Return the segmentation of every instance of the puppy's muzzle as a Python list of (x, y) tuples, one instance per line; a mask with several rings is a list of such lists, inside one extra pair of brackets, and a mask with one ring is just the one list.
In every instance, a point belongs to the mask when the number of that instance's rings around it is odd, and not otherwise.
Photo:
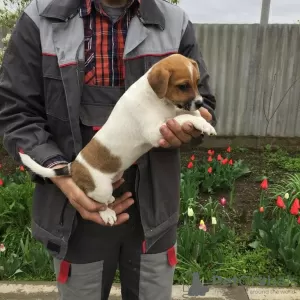
[(191, 106), (191, 110), (196, 110), (200, 109), (203, 105), (203, 100), (202, 96), (199, 96), (197, 97), (192, 101)]
[(201, 108), (203, 105), (203, 101), (197, 100), (194, 102), (196, 109), (197, 109)]

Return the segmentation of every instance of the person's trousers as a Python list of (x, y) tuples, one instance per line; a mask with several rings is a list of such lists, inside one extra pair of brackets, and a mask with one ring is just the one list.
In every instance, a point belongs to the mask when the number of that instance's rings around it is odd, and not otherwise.
[[(171, 296), (174, 272), (176, 264), (176, 227), (173, 228), (162, 238), (145, 254), (144, 236), (138, 211), (138, 202), (128, 209), (130, 217), (128, 222), (119, 226), (109, 227), (82, 220), (79, 216), (76, 228), (71, 237), (69, 248), (66, 258), (62, 261), (54, 259), (54, 263), (60, 300), (109, 300), (109, 295), (117, 269), (119, 269), (121, 286), (122, 299), (127, 300), (170, 300)], [(133, 167), (125, 173), (125, 183), (115, 193), (115, 197), (127, 191), (132, 192), (134, 197), (135, 168)]]

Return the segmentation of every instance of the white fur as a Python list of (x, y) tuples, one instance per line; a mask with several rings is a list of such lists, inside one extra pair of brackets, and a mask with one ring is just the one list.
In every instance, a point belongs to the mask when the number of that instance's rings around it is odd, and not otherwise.
[[(128, 168), (145, 153), (154, 147), (159, 147), (159, 142), (162, 137), (160, 133), (160, 128), (169, 119), (173, 118), (181, 125), (186, 122), (191, 122), (195, 128), (210, 135), (216, 135), (215, 129), (201, 116), (194, 103), (191, 108), (196, 110), (188, 112), (178, 109), (167, 99), (159, 99), (149, 84), (147, 76), (151, 69), (129, 88), (118, 101), (104, 126), (97, 132), (93, 138), (109, 149), (112, 154), (120, 158), (121, 162), (121, 168), (117, 172), (108, 174), (95, 169), (84, 160), (80, 153), (75, 159), (88, 168), (96, 186), (95, 190), (89, 193), (88, 196), (96, 201), (107, 204), (111, 203), (115, 200), (112, 194), (113, 190), (112, 183), (120, 179), (124, 171)], [(22, 162), (35, 172), (44, 177), (53, 177), (53, 171), (42, 167), (37, 164), (26, 155), (21, 155)], [(116, 220), (116, 215), (113, 210), (108, 209), (100, 214), (105, 223), (114, 224)], [(194, 101), (202, 100), (202, 96), (197, 96)]]
[(40, 165), (33, 160), (32, 161), (31, 157), (26, 154), (22, 153), (19, 153), (21, 158), (22, 163), (26, 166), (30, 168), (33, 172), (45, 178), (50, 178), (55, 176), (55, 172), (54, 170), (49, 168), (45, 168)]

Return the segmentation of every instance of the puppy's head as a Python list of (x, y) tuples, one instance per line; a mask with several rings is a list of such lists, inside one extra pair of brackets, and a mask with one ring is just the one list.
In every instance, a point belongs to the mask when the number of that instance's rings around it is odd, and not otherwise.
[(150, 71), (148, 75), (148, 80), (151, 87), (160, 99), (164, 99), (173, 104), (177, 107), (184, 110), (191, 111), (199, 109), (203, 103), (203, 97), (199, 94), (198, 85), (200, 78), (200, 74), (198, 64), (193, 60), (178, 54), (174, 54), (156, 63)]

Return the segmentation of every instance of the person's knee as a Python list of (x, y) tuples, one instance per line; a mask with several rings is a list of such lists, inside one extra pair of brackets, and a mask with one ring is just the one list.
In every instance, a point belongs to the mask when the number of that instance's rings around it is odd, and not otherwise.
[(54, 268), (57, 280), (57, 286), (60, 296), (60, 300), (80, 300), (84, 299), (86, 300), (101, 299), (102, 287), (103, 265), (104, 265), (103, 261), (99, 261), (85, 264), (71, 264), (67, 262), (59, 260), (54, 258)]

